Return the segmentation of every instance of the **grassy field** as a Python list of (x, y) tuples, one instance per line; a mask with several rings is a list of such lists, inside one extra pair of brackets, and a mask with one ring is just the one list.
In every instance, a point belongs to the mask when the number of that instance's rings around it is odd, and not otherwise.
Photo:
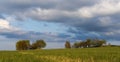
[(103, 47), (99, 48), (89, 48), (73, 49), (50, 49), (44, 50), (24, 51), (0, 51), (0, 62), (120, 62), (120, 47)]

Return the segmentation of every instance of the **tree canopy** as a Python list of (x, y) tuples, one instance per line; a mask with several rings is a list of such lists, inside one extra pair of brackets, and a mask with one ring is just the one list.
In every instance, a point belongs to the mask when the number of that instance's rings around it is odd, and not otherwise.
[(85, 41), (75, 42), (73, 45), (74, 48), (81, 48), (94, 47), (100, 47), (106, 44), (106, 40), (96, 39), (86, 39)]
[(36, 49), (40, 49), (46, 47), (46, 44), (44, 40), (35, 40), (37, 41), (31, 44), (30, 45), (30, 41), (28, 40), (19, 40), (18, 42), (17, 40), (16, 46), (16, 50), (25, 50)]
[(19, 40), (16, 44), (16, 50), (28, 50), (30, 45), (30, 41), (28, 40)]
[(66, 41), (65, 46), (65, 48), (71, 48), (71, 45), (69, 41)]

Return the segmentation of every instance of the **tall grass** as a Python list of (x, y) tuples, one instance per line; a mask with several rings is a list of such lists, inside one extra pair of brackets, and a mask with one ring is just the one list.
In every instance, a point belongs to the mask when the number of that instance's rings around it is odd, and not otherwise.
[(0, 54), (0, 62), (120, 62), (120, 47), (102, 47), (100, 48), (89, 48), (73, 49), (56, 49), (44, 50), (24, 51), (1, 51)]

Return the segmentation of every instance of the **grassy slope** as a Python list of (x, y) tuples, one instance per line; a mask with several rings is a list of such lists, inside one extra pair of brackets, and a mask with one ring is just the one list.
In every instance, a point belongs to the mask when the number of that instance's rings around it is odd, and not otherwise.
[(0, 54), (0, 62), (120, 62), (120, 47), (102, 47), (100, 48), (90, 48), (74, 49), (58, 49), (42, 50), (26, 51), (1, 51)]

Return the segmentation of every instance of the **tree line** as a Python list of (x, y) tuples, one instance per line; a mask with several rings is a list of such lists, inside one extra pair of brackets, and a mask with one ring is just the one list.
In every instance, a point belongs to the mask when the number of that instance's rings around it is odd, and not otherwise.
[(100, 47), (105, 45), (106, 44), (106, 40), (96, 39), (87, 39), (84, 41), (75, 42), (72, 46), (70, 43), (70, 41), (66, 41), (65, 46), (65, 48), (85, 48), (96, 47)]
[(29, 40), (19, 40), (18, 42), (17, 40), (16, 46), (16, 50), (27, 50), (40, 49), (45, 47), (46, 46), (46, 42), (43, 40), (37, 40), (33, 43), (31, 45)]
[[(70, 41), (66, 41), (65, 44), (65, 48), (85, 48), (98, 47), (104, 46), (106, 44), (106, 40), (96, 39), (86, 39), (85, 41), (81, 41), (73, 43), (73, 45), (71, 45)], [(37, 40), (33, 43), (31, 45), (29, 40), (19, 40), (18, 42), (17, 40), (16, 46), (16, 50), (29, 50), (40, 49), (46, 47), (47, 44), (46, 43), (44, 40)]]

